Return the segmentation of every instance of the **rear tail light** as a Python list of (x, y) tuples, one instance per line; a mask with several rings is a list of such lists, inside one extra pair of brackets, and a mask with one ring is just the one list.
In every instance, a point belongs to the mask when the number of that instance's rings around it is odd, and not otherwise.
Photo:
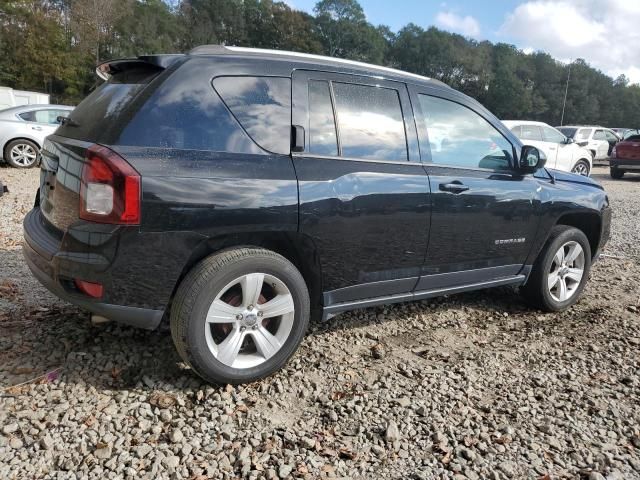
[(81, 219), (102, 223), (135, 225), (140, 223), (140, 201), (141, 185), (140, 176), (137, 171), (115, 152), (103, 146), (93, 145), (86, 152), (86, 161), (83, 167), (80, 196), (80, 211), (79, 215)]
[(80, 291), (86, 295), (94, 298), (98, 298), (102, 297), (103, 293), (103, 285), (99, 283), (95, 283), (77, 279), (75, 279), (74, 283), (76, 287)]

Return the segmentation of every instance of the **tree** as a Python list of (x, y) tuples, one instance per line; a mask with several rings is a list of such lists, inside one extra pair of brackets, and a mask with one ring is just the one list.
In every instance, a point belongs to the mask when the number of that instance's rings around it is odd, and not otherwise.
[(367, 61), (373, 63), (382, 63), (385, 53), (386, 42), (383, 32), (367, 22), (361, 6), (356, 0), (322, 0), (314, 7), (316, 28), (319, 38), (323, 45), (325, 54), (332, 56)]

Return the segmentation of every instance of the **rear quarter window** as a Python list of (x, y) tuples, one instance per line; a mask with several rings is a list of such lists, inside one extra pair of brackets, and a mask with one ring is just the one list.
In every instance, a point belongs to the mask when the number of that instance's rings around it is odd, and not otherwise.
[(286, 154), (290, 153), (291, 115), (291, 78), (277, 77), (243, 76), (227, 76), (214, 79), (213, 86), (229, 109), (251, 138), (262, 148), (273, 153)]

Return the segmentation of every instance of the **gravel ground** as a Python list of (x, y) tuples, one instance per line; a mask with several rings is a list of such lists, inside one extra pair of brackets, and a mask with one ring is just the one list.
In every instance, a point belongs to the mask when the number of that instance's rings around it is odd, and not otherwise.
[(167, 333), (142, 331), (114, 324), (91, 326), (86, 314), (48, 294), (31, 276), (20, 255), (21, 220), (32, 204), (39, 172), (0, 168), (0, 175), (12, 191), (0, 200), (0, 479), (29, 478), (158, 478), (203, 480), (207, 478), (496, 479), (516, 478), (610, 480), (640, 478), (640, 245), (640, 177), (612, 182), (604, 168), (596, 168), (593, 175), (606, 186), (615, 210), (612, 237), (605, 256), (594, 267), (586, 293), (578, 304), (562, 314), (543, 314), (523, 306), (516, 291), (505, 288), (343, 314), (324, 324), (313, 325), (301, 348), (286, 369), (261, 382), (239, 387), (205, 385), (180, 362)]

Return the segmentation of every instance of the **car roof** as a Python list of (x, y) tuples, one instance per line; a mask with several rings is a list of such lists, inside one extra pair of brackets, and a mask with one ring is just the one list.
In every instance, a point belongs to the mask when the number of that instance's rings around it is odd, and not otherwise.
[(416, 83), (427, 84), (449, 88), (449, 86), (438, 80), (412, 73), (388, 67), (340, 58), (289, 51), (216, 45), (202, 45), (191, 50), (187, 55), (194, 56), (230, 55), (245, 58), (252, 58), (264, 61), (289, 61), (300, 66), (315, 67), (319, 66), (331, 67), (337, 71), (345, 71), (345, 73), (360, 73), (369, 75), (377, 73), (385, 78), (398, 80), (409, 83)]
[(518, 126), (523, 125), (530, 125), (545, 126), (550, 127), (550, 125), (546, 123), (537, 121), (517, 120), (501, 120), (503, 121), (501, 122), (510, 127)]

